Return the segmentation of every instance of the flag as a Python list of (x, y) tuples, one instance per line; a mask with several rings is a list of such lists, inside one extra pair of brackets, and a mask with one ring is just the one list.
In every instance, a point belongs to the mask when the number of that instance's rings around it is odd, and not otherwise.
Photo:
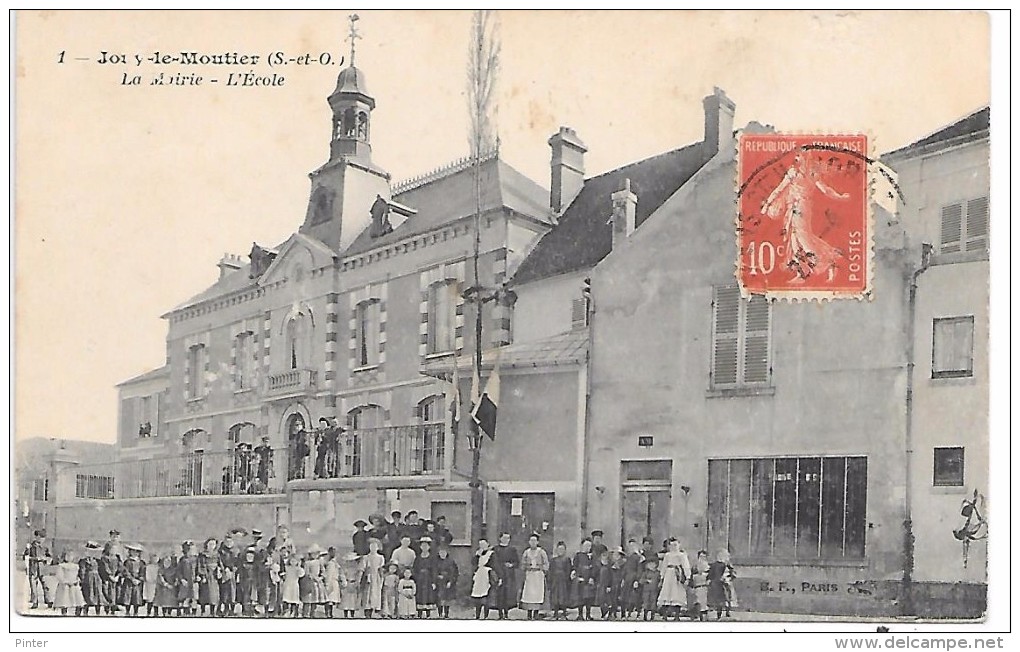
[(452, 383), (453, 385), (452, 402), (449, 406), (449, 410), (451, 419), (451, 431), (455, 436), (458, 432), (459, 428), (461, 404), (461, 399), (459, 381), (459, 375), (458, 368), (455, 360)]
[(485, 388), (480, 398), (473, 406), (472, 417), (478, 425), (481, 430), (488, 434), (491, 439), (495, 439), (495, 430), (500, 388), (499, 369), (499, 362), (497, 358), (496, 365), (486, 383)]

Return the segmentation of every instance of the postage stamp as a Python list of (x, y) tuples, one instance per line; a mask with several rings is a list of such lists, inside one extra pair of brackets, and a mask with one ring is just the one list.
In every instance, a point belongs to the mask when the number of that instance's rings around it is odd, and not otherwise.
[(770, 298), (811, 299), (838, 298), (866, 298), (871, 290), (871, 239), (869, 214), (868, 139), (864, 134), (830, 135), (761, 133), (741, 135), (738, 145), (738, 192), (736, 230), (738, 247), (737, 276), (743, 295), (762, 294)]

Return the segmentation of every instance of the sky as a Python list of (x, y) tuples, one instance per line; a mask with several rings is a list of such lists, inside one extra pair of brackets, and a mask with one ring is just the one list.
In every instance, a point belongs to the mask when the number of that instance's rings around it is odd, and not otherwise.
[[(117, 383), (164, 363), (166, 324), (159, 316), (215, 281), (223, 253), (247, 254), (252, 242), (276, 246), (303, 222), (309, 190), (307, 174), (327, 160), (331, 116), (325, 97), (334, 89), (350, 12), (34, 12), (16, 15), (15, 144), (15, 438), (46, 436), (112, 442), (116, 440)], [(910, 143), (990, 102), (989, 19), (982, 13), (920, 12), (710, 12), (504, 11), (499, 13), (502, 48), (496, 119), (504, 159), (522, 172), (548, 187), (549, 137), (561, 125), (572, 126), (587, 145), (586, 172), (591, 175), (702, 139), (702, 99), (718, 85), (736, 104), (736, 126), (755, 120), (784, 130), (870, 133), (879, 153)], [(398, 180), (426, 173), (468, 153), (465, 82), (470, 13), (458, 11), (359, 12), (356, 60), (377, 103), (372, 119), (373, 160)], [(155, 74), (185, 72), (211, 78), (249, 71), (284, 76), (282, 87), (150, 86)], [(257, 53), (259, 64), (230, 66), (134, 65), (134, 55), (158, 52)], [(266, 65), (272, 51), (292, 56), (329, 54), (333, 65)], [(128, 65), (97, 62), (103, 52), (127, 55)], [(141, 75), (142, 85), (123, 85), (123, 76)]]

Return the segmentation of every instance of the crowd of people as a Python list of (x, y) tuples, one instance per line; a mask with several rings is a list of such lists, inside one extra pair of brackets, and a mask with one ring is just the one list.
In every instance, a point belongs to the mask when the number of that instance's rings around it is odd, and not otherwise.
[(657, 549), (649, 538), (627, 541), (627, 549), (606, 547), (598, 530), (582, 540), (578, 550), (569, 556), (564, 541), (557, 542), (551, 559), (534, 533), (520, 553), (511, 543), (511, 535), (503, 531), (494, 546), (482, 539), (471, 556), (471, 574), (464, 583), (469, 590), (458, 594), (459, 567), (449, 553), (453, 538), (442, 516), (426, 522), (413, 510), (405, 516), (393, 511), (389, 520), (379, 515), (355, 522), (349, 553), (313, 544), (300, 551), (282, 525), (266, 543), (260, 530), (231, 529), (221, 538), (211, 537), (202, 542), (184, 541), (177, 550), (146, 553), (143, 545), (123, 543), (116, 529), (104, 545), (89, 540), (79, 550), (67, 549), (55, 560), (45, 543), (45, 531), (38, 531), (25, 551), (32, 610), (45, 605), (65, 615), (90, 615), (320, 618), (450, 618), (450, 607), (461, 599), (471, 599), (476, 619), (509, 618), (511, 609), (525, 609), (528, 619), (567, 619), (573, 611), (577, 620), (592, 620), (595, 607), (601, 620), (706, 618), (714, 610), (717, 619), (730, 615), (735, 602), (733, 587), (734, 571), (724, 550), (711, 561), (703, 550), (691, 561), (677, 539), (670, 539)]

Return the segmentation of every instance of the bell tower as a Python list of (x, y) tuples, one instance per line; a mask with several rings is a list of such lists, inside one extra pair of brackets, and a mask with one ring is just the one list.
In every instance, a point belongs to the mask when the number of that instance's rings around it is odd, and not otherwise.
[(356, 42), (361, 36), (356, 27), (358, 14), (348, 16), (349, 28), (347, 39), (350, 44), (348, 65), (338, 75), (336, 87), (327, 99), (332, 115), (329, 160), (310, 174), (311, 192), (305, 220), (299, 231), (319, 240), (335, 251), (342, 253), (371, 223), (371, 207), (377, 197), (390, 198), (390, 175), (372, 162), (370, 141), (371, 129), (371, 113), (375, 106), (375, 100), (368, 94), (364, 73), (355, 66)]
[(350, 26), (347, 38), (350, 42), (350, 54), (348, 67), (340, 72), (335, 90), (327, 99), (332, 111), (332, 133), (330, 149), (330, 160), (346, 156), (370, 160), (371, 156), (370, 134), (371, 112), (375, 106), (375, 100), (368, 94), (364, 73), (355, 67), (356, 41), (362, 38), (356, 27), (357, 13), (349, 17)]

